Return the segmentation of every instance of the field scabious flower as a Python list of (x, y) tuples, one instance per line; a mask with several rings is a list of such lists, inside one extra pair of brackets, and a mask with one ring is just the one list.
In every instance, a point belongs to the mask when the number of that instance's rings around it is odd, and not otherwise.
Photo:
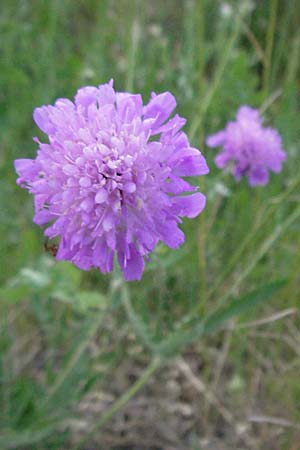
[(226, 125), (225, 129), (215, 134), (208, 137), (206, 142), (209, 147), (223, 146), (223, 150), (219, 153), (215, 159), (216, 166), (220, 168), (226, 168), (232, 161), (233, 165), (233, 174), (238, 182), (242, 176), (247, 176), (251, 186), (268, 184), (269, 178), (269, 170), (277, 173), (281, 171), (283, 162), (286, 158), (286, 154), (283, 149), (280, 135), (275, 129), (268, 127), (263, 127), (259, 111), (248, 106), (241, 106), (238, 111), (235, 122), (230, 122)]
[(82, 269), (87, 270), (92, 267), (97, 267), (104, 273), (112, 271), (115, 253), (126, 280), (136, 280), (141, 278), (144, 267), (144, 258), (153, 251), (158, 241), (162, 241), (171, 248), (176, 248), (184, 242), (184, 234), (178, 226), (184, 216), (192, 218), (198, 215), (205, 206), (205, 196), (181, 177), (208, 174), (208, 169), (205, 159), (197, 149), (191, 147), (185, 133), (181, 131), (186, 120), (177, 115), (169, 118), (176, 105), (175, 98), (168, 92), (157, 95), (153, 93), (149, 103), (144, 106), (141, 95), (114, 92), (112, 81), (98, 87), (87, 86), (78, 90), (74, 102), (67, 99), (58, 99), (54, 105), (43, 106), (35, 109), (33, 117), (37, 125), (49, 138), (49, 143), (42, 143), (36, 138), (39, 148), (36, 159), (19, 159), (15, 161), (15, 168), (19, 176), (17, 183), (34, 195), (35, 214), (34, 222), (41, 226), (48, 224), (44, 234), (50, 238), (59, 237), (59, 245), (56, 258), (70, 261)]

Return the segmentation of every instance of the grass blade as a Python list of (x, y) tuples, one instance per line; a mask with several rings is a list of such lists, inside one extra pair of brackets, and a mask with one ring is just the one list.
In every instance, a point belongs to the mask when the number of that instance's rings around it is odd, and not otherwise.
[(167, 357), (171, 357), (183, 350), (185, 346), (189, 345), (204, 335), (218, 331), (230, 319), (253, 309), (259, 305), (264, 303), (272, 298), (275, 292), (282, 288), (286, 281), (280, 280), (260, 287), (238, 299), (233, 299), (225, 306), (213, 313), (204, 320), (187, 330), (179, 330), (174, 333), (163, 342), (157, 346), (157, 350), (160, 355)]

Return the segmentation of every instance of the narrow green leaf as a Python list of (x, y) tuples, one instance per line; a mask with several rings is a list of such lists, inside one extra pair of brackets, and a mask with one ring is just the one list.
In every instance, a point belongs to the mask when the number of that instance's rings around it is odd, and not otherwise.
[(62, 421), (55, 423), (44, 427), (39, 430), (35, 429), (28, 429), (24, 431), (16, 432), (18, 431), (12, 430), (4, 431), (4, 433), (0, 434), (0, 449), (6, 450), (22, 448), (34, 445), (52, 435), (57, 428), (61, 427)]
[(210, 315), (205, 319), (199, 323), (187, 330), (178, 330), (155, 347), (159, 355), (170, 357), (179, 352), (187, 345), (192, 343), (204, 335), (212, 333), (217, 331), (224, 326), (225, 322), (234, 317), (244, 313), (271, 299), (275, 292), (282, 288), (286, 282), (285, 280), (280, 280), (262, 286), (238, 299), (232, 299), (229, 303)]
[(207, 334), (219, 329), (224, 323), (226, 321), (234, 317), (244, 313), (269, 300), (273, 297), (274, 293), (276, 292), (286, 284), (286, 280), (281, 280), (279, 281), (273, 282), (262, 286), (249, 293), (248, 293), (239, 299), (235, 299), (230, 302), (227, 306), (222, 308), (218, 311), (212, 314), (208, 319), (204, 325), (204, 333)]
[(28, 286), (24, 285), (18, 285), (20, 286), (15, 286), (11, 287), (7, 286), (3, 287), (0, 288), (0, 299), (1, 301), (5, 301), (9, 303), (16, 303), (22, 300), (23, 300), (32, 293), (32, 289)]
[(97, 291), (79, 291), (75, 297), (74, 302), (74, 307), (82, 311), (85, 311), (91, 308), (101, 309), (102, 310), (106, 308), (107, 306), (107, 298), (101, 293)]
[(150, 349), (154, 349), (154, 344), (153, 339), (150, 333), (150, 331), (147, 325), (139, 315), (135, 311), (132, 306), (128, 288), (124, 283), (122, 283), (121, 292), (121, 299), (127, 314), (127, 316), (131, 324), (133, 329), (138, 337), (140, 337), (144, 344)]
[(92, 340), (104, 321), (105, 312), (97, 312), (92, 321), (88, 320), (86, 321), (85, 326), (82, 327), (82, 331), (77, 341), (73, 351), (71, 351), (68, 357), (65, 365), (62, 369), (58, 374), (54, 382), (49, 391), (48, 395), (45, 399), (45, 404), (48, 405), (52, 403), (57, 400), (58, 397), (64, 393), (64, 386), (72, 383), (72, 379), (74, 375), (74, 372), (91, 340)]

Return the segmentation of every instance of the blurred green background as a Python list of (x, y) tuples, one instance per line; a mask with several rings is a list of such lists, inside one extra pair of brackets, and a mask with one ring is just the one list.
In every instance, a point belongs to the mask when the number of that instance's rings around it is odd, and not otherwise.
[[(286, 222), (299, 203), (300, 106), (300, 9), (298, 0), (225, 1), (215, 0), (76, 0), (2, 0), (0, 15), (1, 38), (0, 43), (0, 249), (1, 385), (0, 449), (28, 449), (211, 450), (227, 449), (300, 450), (300, 328), (299, 323), (300, 277), (300, 219)], [(79, 87), (107, 82), (112, 77), (117, 91), (141, 92), (146, 103), (151, 92), (171, 91), (177, 98), (179, 114), (187, 118), (186, 129), (194, 146), (200, 148), (208, 161), (211, 172), (199, 183), (207, 198), (207, 207), (199, 219), (183, 223), (187, 243), (174, 252), (160, 245), (148, 265), (141, 282), (131, 283), (126, 290), (131, 302), (126, 314), (120, 304), (118, 280), (95, 271), (82, 272), (66, 262), (57, 263), (45, 249), (42, 231), (32, 223), (33, 209), (30, 194), (15, 185), (14, 158), (34, 158), (37, 148), (31, 137), (45, 138), (33, 123), (32, 112), (36, 106), (53, 103), (58, 96), (72, 98)], [(139, 337), (145, 325), (155, 342), (160, 342), (197, 310), (200, 321), (222, 298), (237, 297), (269, 282), (283, 280), (285, 284), (268, 304), (243, 316), (212, 337), (207, 337), (185, 348), (182, 359), (171, 362), (161, 369), (141, 393), (98, 432), (97, 423), (110, 404), (130, 386), (150, 360), (150, 354)], [(251, 189), (245, 180), (239, 183), (213, 166), (215, 151), (205, 147), (205, 136), (218, 130), (233, 118), (240, 103), (262, 109), (266, 123), (279, 129), (288, 158), (280, 175), (272, 175), (268, 186)], [(268, 318), (264, 324), (256, 322), (262, 318)]]

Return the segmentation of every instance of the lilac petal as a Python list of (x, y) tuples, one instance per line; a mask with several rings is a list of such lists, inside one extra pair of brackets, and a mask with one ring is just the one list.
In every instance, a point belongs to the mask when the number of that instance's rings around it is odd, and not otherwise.
[(196, 193), (187, 196), (181, 197), (176, 197), (173, 199), (174, 211), (180, 216), (185, 216), (191, 218), (195, 217), (204, 209), (206, 202), (206, 197), (201, 193)]
[(14, 161), (14, 166), (17, 173), (19, 174), (22, 179), (27, 179), (27, 180), (36, 175), (37, 169), (37, 165), (35, 160), (29, 159), (18, 159)]
[(178, 131), (185, 125), (186, 121), (186, 119), (182, 118), (177, 114), (165, 124), (160, 127), (156, 130), (155, 129), (156, 133), (162, 133), (171, 132), (174, 134)]
[(269, 164), (269, 168), (275, 173), (280, 173), (282, 169), (282, 162), (285, 161), (286, 157), (285, 156), (282, 160), (278, 159), (279, 160), (274, 160), (273, 162)]
[(205, 159), (198, 150), (193, 148), (190, 148), (176, 153), (173, 158), (171, 158), (170, 162), (174, 163), (174, 174), (178, 176), (186, 176), (203, 175), (208, 173), (209, 169)]
[(106, 202), (108, 198), (108, 193), (106, 189), (104, 188), (100, 188), (95, 197), (95, 201), (98, 205), (99, 204)]
[(249, 122), (253, 121), (259, 123), (257, 124), (261, 124), (262, 121), (260, 117), (259, 111), (250, 107), (246, 105), (242, 105), (239, 109), (236, 116), (238, 121), (244, 121)]
[(74, 110), (74, 106), (73, 102), (72, 102), (68, 99), (64, 98), (60, 98), (56, 100), (55, 105), (56, 107), (64, 109), (71, 111)]
[(115, 230), (111, 230), (107, 232), (106, 233), (106, 242), (109, 248), (113, 250), (114, 252), (116, 249), (116, 234)]
[(259, 168), (252, 169), (249, 175), (249, 183), (251, 186), (260, 185), (265, 185), (268, 183), (269, 179), (269, 175), (267, 169), (266, 169), (262, 167), (257, 167)]
[(82, 177), (79, 179), (79, 183), (81, 187), (86, 188), (90, 186), (91, 185), (91, 181), (90, 177)]
[(196, 186), (193, 186), (183, 179), (179, 177), (175, 176), (171, 176), (170, 178), (166, 180), (164, 188), (165, 191), (172, 194), (180, 194), (184, 192), (194, 191), (198, 189)]
[(143, 107), (142, 99), (141, 95), (138, 94), (134, 95), (128, 94), (127, 94), (120, 96), (119, 94), (117, 97), (117, 103), (118, 111), (122, 120), (131, 121), (134, 117), (138, 115), (139, 117), (142, 113)]
[(36, 214), (35, 213), (34, 219), (34, 223), (36, 223), (38, 225), (43, 225), (47, 223), (53, 219), (53, 214), (48, 210), (43, 209)]
[(44, 206), (49, 196), (46, 194), (36, 194), (34, 198), (34, 205), (35, 211), (37, 211), (41, 210)]
[(105, 263), (105, 267), (106, 268), (102, 269), (104, 273), (108, 273), (112, 271), (113, 269), (114, 251), (109, 250), (108, 249)]
[(113, 251), (109, 248), (108, 247), (104, 239), (100, 238), (102, 239), (98, 239), (94, 247), (92, 258), (93, 265), (100, 268), (103, 273), (107, 273), (112, 271), (113, 267), (113, 261), (114, 251)]
[(55, 128), (51, 121), (49, 117), (51, 110), (49, 106), (43, 106), (35, 109), (33, 115), (34, 121), (43, 132), (49, 135), (54, 134), (55, 130)]
[(99, 265), (100, 268), (103, 273), (108, 273), (112, 271), (113, 269), (113, 262), (114, 252), (110, 249), (107, 247), (106, 246), (105, 252), (102, 254), (101, 259)]
[(73, 252), (71, 251), (70, 250), (66, 244), (64, 239), (61, 239), (59, 243), (56, 255), (56, 258), (58, 261), (71, 258), (74, 256), (74, 250)]
[(148, 147), (151, 152), (152, 157), (156, 160), (161, 163), (165, 161), (173, 154), (174, 150), (173, 146), (162, 145), (162, 142), (153, 141), (148, 144)]
[(89, 197), (85, 197), (81, 203), (80, 204), (80, 209), (87, 212), (87, 213), (91, 212), (94, 206), (94, 204), (93, 200)]
[(78, 107), (80, 105), (86, 108), (91, 104), (96, 103), (98, 99), (99, 93), (97, 88), (93, 86), (85, 86), (87, 87), (80, 88), (75, 96), (75, 103)]
[(281, 172), (283, 163), (286, 159), (286, 154), (284, 151), (280, 150), (279, 150), (277, 154), (277, 158), (270, 158), (269, 163), (269, 167), (273, 172), (277, 173)]
[(166, 245), (173, 249), (177, 248), (184, 243), (184, 233), (178, 227), (177, 223), (174, 221), (164, 221), (166, 222), (160, 224), (158, 228), (159, 228), (161, 239)]
[[(187, 136), (187, 134), (181, 131), (176, 134), (176, 135), (172, 137), (172, 142), (176, 149), (176, 151), (181, 150), (182, 150), (189, 147), (189, 141)], [(166, 138), (167, 138), (169, 142), (169, 136), (164, 134), (161, 137), (161, 143)]]
[[(89, 270), (92, 266), (90, 258), (84, 254), (80, 254), (75, 257), (71, 259), (74, 264), (76, 264), (76, 266), (85, 271)], [(58, 260), (57, 256), (56, 254), (56, 257)]]
[(248, 172), (244, 166), (239, 163), (237, 163), (232, 169), (232, 173), (236, 180), (237, 181), (239, 182), (244, 175)]
[(136, 184), (133, 182), (129, 181), (124, 184), (124, 186), (123, 190), (128, 193), (134, 193), (136, 190)]
[(115, 224), (115, 220), (114, 216), (112, 212), (106, 212), (105, 216), (103, 220), (102, 224), (104, 231), (108, 232), (109, 231), (113, 228)]
[(232, 158), (233, 157), (229, 154), (225, 152), (221, 152), (220, 154), (216, 156), (214, 160), (217, 167), (220, 168), (225, 168), (228, 164)]
[(39, 178), (35, 181), (31, 182), (30, 187), (31, 185), (31, 187), (30, 191), (36, 194), (48, 194), (49, 192), (49, 182), (43, 178)]
[(103, 238), (99, 238), (94, 245), (93, 254), (92, 256), (93, 260), (93, 265), (97, 267), (99, 267), (100, 266), (100, 262), (105, 251), (106, 245), (106, 244)]
[(116, 96), (113, 88), (112, 85), (109, 84), (99, 85), (99, 92), (98, 96), (100, 105), (113, 104), (115, 101)]
[(147, 253), (150, 251), (154, 251), (153, 250), (157, 243), (158, 239), (157, 237), (147, 231), (148, 230), (139, 229), (136, 234), (139, 242), (141, 244), (148, 249), (147, 250), (146, 254)]
[(206, 140), (206, 145), (209, 147), (215, 147), (219, 146), (223, 144), (226, 137), (226, 133), (223, 131), (218, 132), (218, 133), (208, 136)]
[(155, 119), (155, 123), (153, 124), (152, 128), (158, 127), (167, 119), (176, 107), (176, 101), (174, 96), (170, 92), (166, 92), (153, 97), (150, 101), (147, 106), (144, 107), (144, 118), (147, 119), (151, 118)]
[(144, 269), (144, 260), (140, 253), (137, 250), (134, 244), (131, 244), (129, 248), (130, 250), (130, 257), (124, 261), (122, 254), (118, 254), (119, 260), (120, 265), (124, 274), (125, 280), (129, 281), (140, 280), (142, 276), (142, 273)]

